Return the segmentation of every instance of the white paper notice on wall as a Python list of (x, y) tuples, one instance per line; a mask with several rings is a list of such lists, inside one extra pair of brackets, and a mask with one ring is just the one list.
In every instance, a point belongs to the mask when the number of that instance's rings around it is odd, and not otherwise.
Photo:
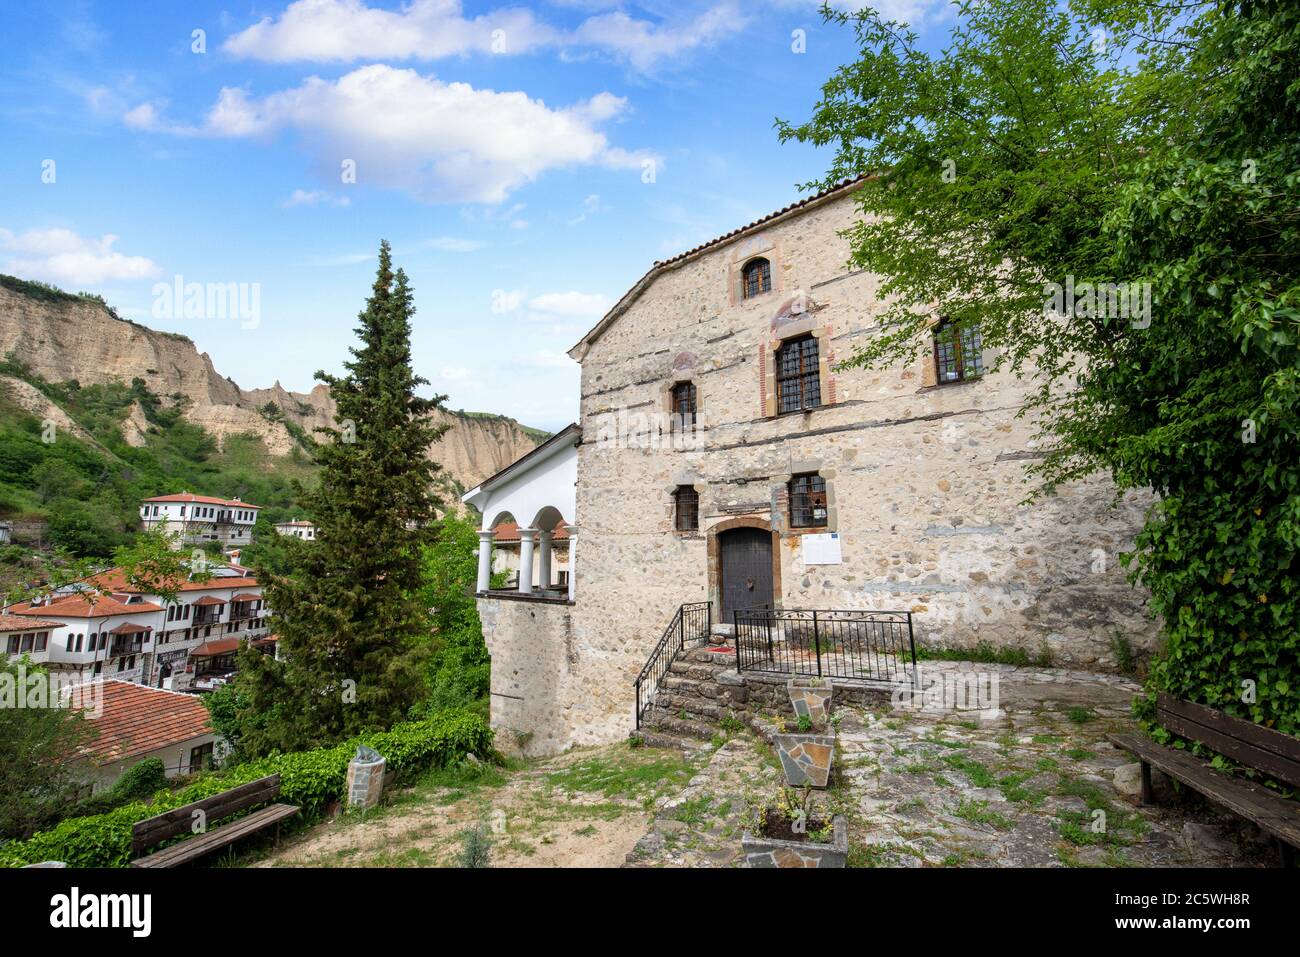
[(842, 563), (841, 542), (838, 533), (824, 533), (822, 534), (806, 534), (801, 536), (802, 560), (805, 565), (838, 565)]

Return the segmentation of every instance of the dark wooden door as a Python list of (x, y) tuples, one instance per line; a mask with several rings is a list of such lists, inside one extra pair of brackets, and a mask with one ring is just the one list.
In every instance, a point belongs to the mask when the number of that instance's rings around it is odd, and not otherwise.
[(719, 534), (721, 577), (721, 624), (733, 624), (733, 611), (769, 606), (773, 603), (772, 548), (772, 536), (770, 532), (754, 528), (738, 528)]

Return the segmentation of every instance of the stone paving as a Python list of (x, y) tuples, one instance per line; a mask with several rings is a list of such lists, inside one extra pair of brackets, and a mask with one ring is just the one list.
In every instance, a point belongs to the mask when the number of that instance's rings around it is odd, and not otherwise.
[[(867, 707), (834, 707), (838, 744), (836, 781), (813, 799), (825, 813), (845, 813), (849, 824), (849, 866), (1270, 866), (1275, 853), (1252, 826), (1174, 788), (1156, 771), (1157, 807), (1138, 807), (1139, 765), (1105, 740), (1109, 733), (1134, 730), (1129, 704), (1138, 686), (1115, 676), (1028, 667), (945, 663), (925, 666), (940, 672), (974, 671), (997, 675), (1000, 708), (996, 712), (931, 714), (892, 708), (888, 699)], [(715, 743), (711, 759), (682, 792), (660, 802), (653, 823), (626, 859), (629, 866), (741, 866), (740, 838), (758, 805), (771, 804), (785, 782), (773, 750), (765, 738), (775, 720), (791, 721), (790, 715), (761, 715), (753, 720), (754, 729)]]

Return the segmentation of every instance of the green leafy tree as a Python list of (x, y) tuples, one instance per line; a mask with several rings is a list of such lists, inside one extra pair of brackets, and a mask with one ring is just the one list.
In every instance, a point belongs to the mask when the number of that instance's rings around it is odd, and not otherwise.
[[(442, 433), (427, 417), (443, 399), (418, 397), (415, 390), (424, 382), (412, 369), (410, 351), (412, 296), (406, 274), (392, 271), (389, 245), (382, 243), (376, 280), (356, 331), (361, 341), (341, 378), (319, 372), (316, 377), (329, 385), (337, 404), (336, 427), (320, 430), (329, 438), (312, 451), (320, 469), (319, 486), (301, 495), (302, 505), (316, 519), (317, 539), (294, 555), (291, 571), (270, 574), (265, 583), (283, 661), (246, 649), (242, 654), (239, 688), (247, 697), (242, 744), (248, 753), (257, 757), (273, 749), (294, 750), (394, 724), (423, 696), (429, 643), (428, 613), (418, 600), (423, 581), (422, 548), (429, 542), (437, 501), (432, 491), (437, 465), (428, 459), (428, 448)], [(253, 720), (274, 713), (279, 719), (254, 727)]]
[(54, 820), (75, 802), (77, 790), (82, 781), (81, 769), (70, 760), (93, 734), (81, 710), (58, 707), (48, 700), (39, 701), (37, 707), (18, 706), (18, 696), (26, 695), (33, 680), (44, 681), (46, 672), (26, 659), (0, 658), (0, 699), (8, 697), (8, 701), (0, 700), (0, 838), (21, 839)]
[(449, 511), (437, 524), (433, 541), (424, 548), (425, 583), (420, 593), (422, 604), (430, 610), (433, 634), (433, 649), (429, 669), (429, 697), (423, 706), (430, 711), (484, 702), (489, 691), (490, 660), (484, 640), (475, 595), (477, 580), (477, 528), (470, 518)]
[[(940, 315), (964, 330), (978, 324), (991, 365), (1029, 377), (1034, 386), (1023, 413), (1039, 424), (1045, 457), (1028, 471), (1038, 494), (1101, 469), (1122, 490), (1153, 489), (1159, 497), (1127, 562), (1164, 619), (1165, 653), (1152, 667), (1150, 685), (1295, 733), (1300, 730), (1300, 601), (1295, 564), (1300, 524), (1296, 451), (1300, 250), (1300, 9), (1294, 4), (1240, 0), (1154, 6), (1133, 0), (1011, 0), (960, 4), (950, 42), (936, 55), (919, 49), (915, 35), (873, 13), (823, 13), (855, 31), (861, 56), (829, 79), (810, 122), (777, 125), (782, 137), (836, 148), (826, 185), (847, 176), (870, 175), (856, 195), (864, 218), (850, 233), (852, 265), (884, 275), (882, 328), (846, 364), (861, 368), (915, 357)], [(1115, 311), (1048, 309), (1048, 283), (1066, 284), (1149, 284), (1151, 309), (1145, 325)]]

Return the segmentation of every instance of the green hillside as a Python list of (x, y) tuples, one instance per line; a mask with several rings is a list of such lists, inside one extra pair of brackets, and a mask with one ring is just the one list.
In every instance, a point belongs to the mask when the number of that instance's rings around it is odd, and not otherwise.
[[(288, 456), (270, 456), (257, 435), (230, 436), (220, 452), (213, 436), (185, 419), (178, 404), (167, 406), (138, 379), (132, 383), (82, 386), (76, 382), (48, 383), (9, 356), (0, 365), (0, 373), (22, 379), (38, 389), (89, 434), (93, 441), (82, 440), (60, 429), (52, 442), (43, 441), (42, 422), (0, 392), (0, 518), (49, 520), (51, 541), (81, 556), (103, 556), (127, 539), (136, 523), (141, 498), (178, 491), (238, 498), (267, 507), (264, 516), (275, 522), (294, 513), (292, 479), (310, 483), (316, 471), (305, 449), (297, 445)], [(139, 403), (148, 423), (145, 446), (137, 448), (126, 443), (121, 427), (135, 401)]]

